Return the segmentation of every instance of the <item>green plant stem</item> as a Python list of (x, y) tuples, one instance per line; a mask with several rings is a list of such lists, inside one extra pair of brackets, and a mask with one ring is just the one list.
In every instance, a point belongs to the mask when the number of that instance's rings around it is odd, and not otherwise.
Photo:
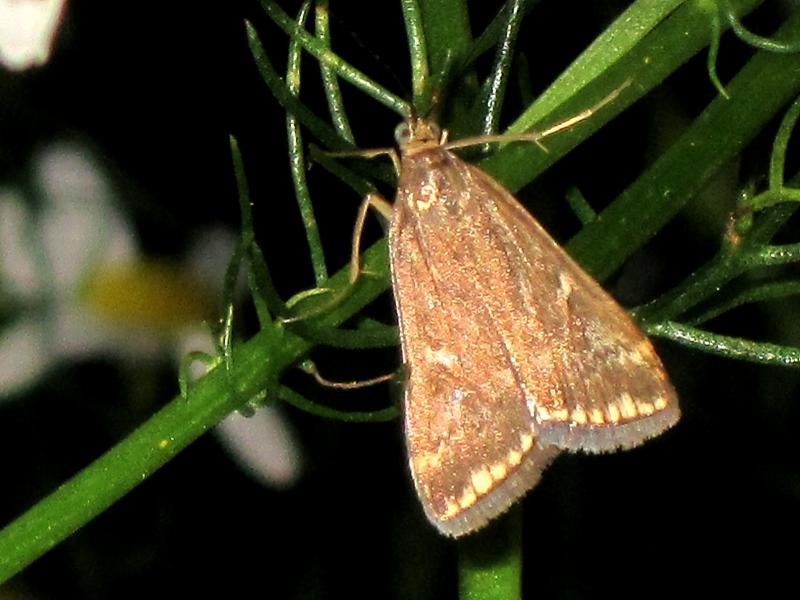
[[(575, 93), (565, 84), (560, 85), (561, 92), (556, 95), (546, 92), (541, 96), (550, 97), (545, 108), (537, 108), (542, 100), (537, 100), (507, 131), (512, 132), (535, 129), (543, 129), (578, 113), (595, 104), (627, 81), (633, 81), (615, 100), (575, 127), (547, 139), (547, 153), (532, 144), (507, 144), (492, 156), (480, 162), (481, 167), (490, 172), (513, 193), (534, 179), (572, 148), (664, 80), (671, 73), (697, 52), (707, 38), (700, 12), (690, 12), (679, 10), (642, 39), (631, 51), (603, 71), (603, 78), (596, 74)], [(688, 27), (688, 41), (683, 41)], [(603, 50), (601, 45), (595, 52)]]
[(685, 346), (731, 359), (735, 359), (764, 364), (777, 365), (787, 367), (800, 367), (800, 348), (789, 347), (763, 342), (756, 342), (713, 333), (686, 325), (669, 321), (648, 325), (644, 330), (650, 335), (668, 339)]
[(747, 254), (742, 257), (742, 261), (743, 265), (749, 268), (761, 266), (772, 266), (790, 264), (800, 261), (800, 242), (795, 244), (775, 245), (769, 245), (761, 247), (757, 251)]
[(463, 65), (472, 45), (472, 36), (468, 11), (465, 0), (418, 0), (426, 42), (429, 69), (432, 74), (431, 81), (431, 106), (436, 116), (446, 107), (446, 122), (442, 123), (455, 138), (475, 132), (472, 119), (472, 108), (479, 89), (477, 78), (472, 72), (463, 72)]
[(240, 241), (229, 263), (225, 273), (223, 287), (223, 316), (221, 320), (222, 329), (215, 338), (215, 350), (222, 355), (229, 369), (230, 366), (230, 358), (232, 350), (232, 329), (234, 309), (233, 300), (237, 278), (240, 272), (241, 263), (244, 257), (245, 248)]
[(798, 97), (783, 117), (774, 141), (772, 153), (770, 158), (769, 177), (769, 188), (772, 190), (780, 190), (784, 184), (784, 167), (786, 160), (786, 154), (790, 138), (800, 115), (800, 97)]
[(458, 541), (459, 579), (459, 597), (463, 600), (504, 600), (521, 598), (522, 548), (522, 509), (519, 504), (512, 507), (506, 514), (494, 521), (485, 529)]
[(265, 330), (267, 323), (271, 324), (271, 318), (266, 308), (272, 308), (275, 314), (282, 315), (287, 313), (285, 304), (275, 288), (268, 266), (259, 247), (256, 243), (251, 243), (248, 249), (248, 256), (250, 264), (250, 271), (248, 275), (248, 282), (261, 328)]
[(706, 322), (740, 306), (795, 296), (800, 296), (800, 280), (783, 280), (781, 281), (771, 281), (753, 286), (739, 291), (730, 297), (723, 303), (717, 305), (693, 318), (686, 320), (685, 325), (696, 326)]
[(413, 102), (414, 107), (422, 114), (426, 114), (430, 104), (430, 90), (428, 86), (429, 69), (428, 64), (426, 41), (423, 29), (421, 13), (417, 0), (400, 0), (404, 18), (410, 55)]
[[(775, 54), (762, 51), (755, 55), (728, 85), (730, 100), (718, 96), (674, 145), (592, 222), (585, 227), (568, 245), (569, 252), (594, 276), (603, 279), (619, 267), (631, 252), (642, 245), (674, 216), (703, 186), (718, 169), (737, 154), (800, 90), (800, 56)], [(796, 13), (781, 30), (800, 33), (800, 14)]]
[(793, 37), (794, 41), (786, 42), (775, 39), (770, 39), (755, 34), (746, 29), (741, 23), (728, 0), (715, 0), (720, 4), (720, 9), (729, 25), (736, 35), (743, 41), (754, 47), (767, 51), (777, 53), (792, 53), (800, 51), (800, 40)]
[(509, 133), (517, 133), (531, 130), (569, 97), (573, 96), (609, 69), (637, 45), (681, 4), (684, 0), (639, 0), (631, 5), (566, 69), (508, 129)]
[[(473, 42), (465, 61), (464, 67), (469, 67), (482, 55), (497, 45), (507, 25), (507, 12), (509, 9), (509, 3), (503, 6), (484, 30)], [(526, 14), (537, 4), (539, 0), (523, 0), (523, 13)]]
[[(752, 224), (746, 232), (746, 238), (750, 247), (754, 247), (765, 244), (771, 241), (774, 236), (785, 224), (798, 209), (798, 205), (794, 203), (783, 203), (775, 206), (756, 215)], [(790, 185), (796, 188), (800, 183), (800, 175), (797, 175), (790, 180)]]
[(464, 0), (417, 0), (426, 43), (427, 57), (429, 70), (434, 73), (440, 73), (447, 69), (448, 65), (461, 65), (471, 46), (472, 40), (468, 9)]
[(743, 272), (744, 268), (734, 256), (721, 252), (716, 257), (689, 276), (686, 281), (652, 303), (639, 308), (634, 311), (635, 318), (644, 325), (657, 323), (674, 319), (683, 314), (706, 299), (712, 294)]
[[(249, 399), (267, 390), (267, 396), (275, 391), (274, 384), (280, 373), (310, 350), (311, 343), (288, 331), (277, 338), (266, 329), (234, 350), (229, 373), (222, 363), (195, 383), (189, 392), (189, 399), (178, 396), (118, 444), (0, 531), (0, 584), (73, 533), (147, 478), (198, 437), (213, 427), (229, 413), (244, 406)], [(387, 288), (386, 278), (362, 278), (357, 282), (355, 291), (328, 313), (313, 321), (313, 325), (334, 327), (359, 311)], [(386, 243), (378, 242), (362, 255), (362, 267), (370, 272), (385, 273), (387, 269)], [(349, 268), (344, 268), (325, 284), (338, 291), (348, 284)], [(231, 393), (232, 383), (236, 393)]]
[(800, 203), (800, 190), (784, 187), (780, 187), (767, 190), (752, 197), (747, 202), (742, 204), (743, 207), (748, 207), (755, 211), (760, 211), (778, 204), (791, 202), (794, 203)]
[[(227, 379), (223, 368), (216, 368), (199, 383), (190, 393), (188, 401), (177, 397), (121, 443), (60, 487), (48, 497), (0, 532), (0, 580), (3, 581), (72, 533), (150, 475), (203, 432), (218, 423), (223, 417), (236, 408), (229, 399)], [(258, 359), (269, 361), (268, 350), (275, 351), (256, 338), (247, 346), (247, 360), (243, 357), (235, 372), (240, 384), (247, 383), (250, 377), (243, 368), (250, 364), (252, 374), (264, 370), (256, 368)], [(261, 382), (249, 381), (250, 385), (260, 385)]]
[(486, 135), (497, 133), (504, 97), (510, 75), (516, 40), (524, 13), (526, 0), (511, 0), (506, 8), (506, 18), (490, 75), (484, 84), (480, 93), (479, 112), (481, 123), (480, 133)]

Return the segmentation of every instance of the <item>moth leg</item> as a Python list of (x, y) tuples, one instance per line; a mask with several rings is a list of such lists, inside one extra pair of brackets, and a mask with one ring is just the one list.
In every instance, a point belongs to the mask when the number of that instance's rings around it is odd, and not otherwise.
[(346, 151), (326, 151), (325, 154), (332, 157), (357, 157), (371, 159), (379, 156), (388, 155), (392, 162), (396, 173), (400, 173), (400, 160), (397, 151), (393, 148), (378, 148), (372, 149)]
[[(290, 298), (286, 303), (286, 308), (291, 309), (304, 300), (311, 297), (330, 293), (333, 291), (329, 288), (318, 287), (302, 291)], [(321, 305), (315, 309), (293, 316), (284, 316), (279, 319), (284, 324), (301, 321), (320, 314), (324, 312), (331, 306), (335, 304), (334, 302)], [(337, 296), (336, 302), (339, 302)]]
[[(360, 272), (360, 242), (364, 224), (368, 210), (372, 207), (388, 219), (391, 215), (392, 208), (390, 203), (376, 193), (370, 193), (364, 199), (359, 208), (353, 234), (349, 282), (350, 286), (355, 283)], [(351, 291), (347, 286), (333, 295), (330, 300), (309, 311), (296, 315), (280, 318), (281, 322), (286, 323), (298, 322), (323, 313), (337, 304)], [(309, 296), (332, 292), (326, 288), (316, 288), (304, 292), (286, 303), (288, 307)]]
[(331, 381), (321, 375), (313, 361), (306, 359), (300, 363), (299, 367), (306, 373), (312, 376), (320, 385), (331, 388), (351, 390), (374, 385), (395, 379), (395, 372), (379, 376), (365, 380), (342, 382)]
[(358, 150), (342, 151), (325, 151), (324, 153), (329, 156), (338, 158), (345, 157), (350, 157), (373, 158), (378, 156), (396, 154), (396, 151), (392, 148), (385, 148), (363, 149)]
[[(376, 193), (370, 193), (365, 197), (359, 208), (354, 228), (349, 281), (351, 285), (357, 280), (360, 269), (360, 242), (367, 211), (371, 206), (389, 220), (391, 216), (392, 208), (390, 203)], [(328, 156), (339, 157), (356, 156), (370, 158), (385, 155), (390, 157), (398, 175), (400, 170), (400, 160), (396, 151), (392, 148), (379, 148), (372, 150), (363, 150), (336, 152), (325, 152)], [(336, 294), (332, 300), (312, 311), (289, 317), (284, 317), (279, 320), (284, 323), (297, 322), (322, 313), (342, 300), (349, 290), (345, 289)], [(319, 288), (305, 293), (298, 300), (310, 295), (331, 292), (325, 288)]]
[(359, 208), (353, 233), (351, 260), (350, 263), (350, 283), (353, 284), (357, 279), (360, 272), (360, 249), (362, 233), (368, 210), (372, 208), (381, 214), (387, 221), (391, 219), (392, 209), (391, 204), (378, 194), (374, 193), (370, 193), (363, 200)]

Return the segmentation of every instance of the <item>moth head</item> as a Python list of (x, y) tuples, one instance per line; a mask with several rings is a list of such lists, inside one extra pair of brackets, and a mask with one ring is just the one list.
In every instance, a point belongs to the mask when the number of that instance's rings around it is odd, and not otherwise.
[(411, 147), (418, 148), (439, 146), (443, 140), (443, 134), (441, 128), (435, 123), (419, 118), (412, 118), (399, 124), (395, 130), (395, 140), (401, 150)]

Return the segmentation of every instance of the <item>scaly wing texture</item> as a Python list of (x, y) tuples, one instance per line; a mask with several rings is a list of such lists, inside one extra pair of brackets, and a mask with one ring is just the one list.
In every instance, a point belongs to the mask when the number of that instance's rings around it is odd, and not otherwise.
[(553, 446), (598, 451), (633, 445), (661, 431), (678, 418), (674, 396), (651, 346), (612, 299), (574, 264), (512, 196), (485, 174), (438, 147), (404, 159), (390, 236), (393, 279), (407, 374), (405, 421), (411, 471), (428, 517), (445, 534), (460, 535), (477, 528), (501, 512), (536, 483), (544, 466), (558, 452)]
[(525, 356), (533, 351), (518, 329), (534, 313), (547, 341), (542, 348), (549, 366), (545, 389), (539, 386), (528, 407), (538, 426), (537, 431), (541, 442), (562, 448), (598, 452), (633, 447), (658, 434), (678, 421), (680, 414), (676, 396), (662, 365), (649, 340), (639, 331), (622, 307), (573, 261), (510, 194), (479, 169), (468, 165), (473, 189), (480, 189), (492, 222), (492, 232), (506, 252), (507, 265), (518, 293), (515, 303), (496, 325), (500, 330), (509, 332), (507, 339), (511, 354), (518, 358), (521, 379), (526, 381), (541, 375), (541, 367), (530, 368)]
[[(423, 161), (422, 185), (400, 186), (390, 234), (392, 269), (407, 376), (405, 403), (406, 431), (410, 464), (414, 481), (429, 519), (444, 533), (457, 536), (477, 528), (504, 510), (534, 484), (556, 449), (540, 447), (535, 437), (534, 424), (526, 405), (526, 391), (492, 313), (500, 302), (485, 303), (486, 284), (474, 278), (475, 251), (483, 252), (483, 260), (494, 261), (501, 251), (473, 239), (466, 220), (459, 218), (460, 202), (476, 200), (463, 197), (461, 182), (450, 161), (428, 169)], [(447, 159), (451, 155), (437, 152), (432, 156)], [(415, 174), (404, 164), (403, 175)]]

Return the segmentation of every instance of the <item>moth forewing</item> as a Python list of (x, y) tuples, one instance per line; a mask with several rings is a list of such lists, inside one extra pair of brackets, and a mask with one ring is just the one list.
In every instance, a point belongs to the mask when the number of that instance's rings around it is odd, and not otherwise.
[[(407, 380), (405, 395), (405, 424), (410, 464), (415, 484), (429, 519), (445, 534), (462, 535), (479, 527), (504, 510), (538, 481), (541, 471), (557, 450), (537, 446), (523, 393), (503, 352), (503, 339), (493, 327), (489, 313), (480, 301), (479, 280), (469, 273), (472, 260), (468, 240), (470, 223), (457, 217), (464, 208), (458, 175), (449, 171), (450, 154), (438, 149), (416, 155), (414, 164), (403, 167), (390, 233), (390, 254)], [(422, 196), (403, 182), (419, 168), (427, 173)], [(416, 203), (429, 202), (426, 210)], [(435, 197), (437, 189), (444, 193)]]
[[(504, 323), (498, 318), (498, 326), (507, 332), (506, 339), (509, 354), (513, 359), (523, 382), (542, 376), (541, 365), (531, 363), (531, 353), (547, 356), (549, 374), (544, 387), (530, 388), (535, 394), (527, 400), (532, 418), (537, 422), (539, 441), (566, 449), (598, 452), (633, 447), (662, 432), (680, 419), (677, 398), (663, 367), (650, 342), (639, 330), (622, 307), (559, 246), (524, 208), (505, 189), (476, 167), (465, 164), (476, 187), (484, 189), (483, 198), (492, 222), (490, 228), (508, 257), (508, 269), (518, 294), (508, 310), (509, 320)], [(530, 333), (538, 328), (542, 330), (538, 337), (541, 342), (534, 349), (529, 345)]]
[(650, 344), (619, 305), (561, 249), (513, 197), (479, 168), (471, 166), (438, 144), (438, 127), (417, 119), (405, 125), (400, 141), (400, 175), (390, 231), (390, 258), (407, 380), (405, 395), (405, 423), (411, 473), (428, 517), (443, 533), (458, 536), (479, 528), (534, 486), (547, 462), (561, 449), (600, 451), (633, 446), (671, 426), (680, 417), (674, 393)]

